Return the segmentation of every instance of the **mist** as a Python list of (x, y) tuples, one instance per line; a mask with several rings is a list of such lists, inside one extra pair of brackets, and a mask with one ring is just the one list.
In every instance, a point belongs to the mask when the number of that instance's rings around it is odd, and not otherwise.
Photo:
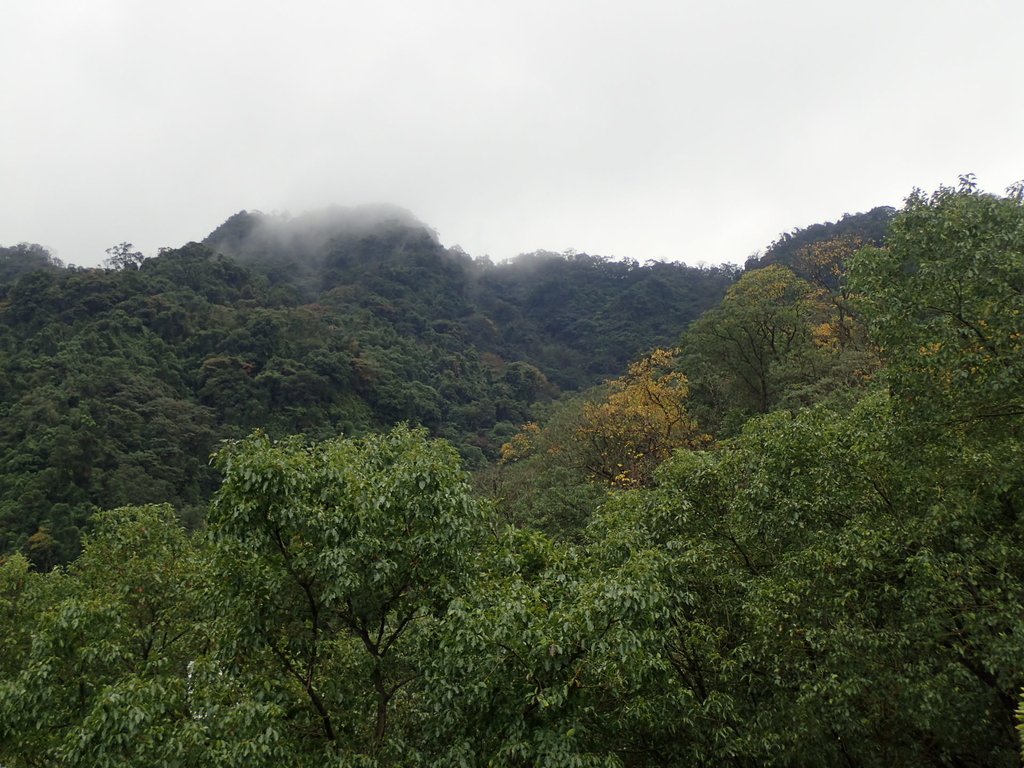
[(331, 206), (293, 216), (286, 212), (266, 214), (258, 211), (242, 211), (233, 215), (202, 241), (220, 253), (243, 261), (269, 257), (276, 253), (286, 252), (311, 266), (319, 266), (329, 245), (339, 240), (350, 241), (369, 236), (385, 228), (420, 229), (429, 233), (436, 243), (437, 234), (406, 210), (396, 206), (378, 204), (348, 207)]
[(1018, 32), (1024, 25), (1024, 5), (1010, 0), (962, 3), (868, 1), (847, 8), (803, 1), (781, 4), (638, 1), (629, 5), (572, 0), (486, 4), (384, 2), (358, 6), (305, 0), (287, 6), (224, 0), (156, 6), (113, 0), (85, 5), (64, 0), (39, 0), (0, 7), (0, 66), (12, 74), (0, 92), (8, 119), (0, 127), (0, 243), (41, 242), (67, 263), (98, 265), (111, 245), (129, 240), (149, 256), (213, 230), (234, 210), (300, 211), (384, 201), (414, 212), (448, 245), (497, 260), (536, 250), (596, 252), (612, 257), (714, 263), (739, 262), (790, 229), (901, 201), (915, 187), (931, 188), (973, 171), (985, 189), (1000, 190), (1024, 175), (1024, 104), (1016, 97)]

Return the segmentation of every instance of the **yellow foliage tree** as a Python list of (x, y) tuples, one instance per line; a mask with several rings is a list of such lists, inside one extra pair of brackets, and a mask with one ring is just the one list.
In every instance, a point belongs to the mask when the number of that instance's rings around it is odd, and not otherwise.
[(512, 436), (510, 440), (502, 445), (500, 451), (500, 458), (502, 463), (510, 463), (527, 457), (533, 453), (536, 448), (536, 443), (541, 431), (540, 427), (534, 422), (528, 422), (521, 427), (519, 432)]
[(868, 244), (857, 235), (846, 235), (812, 243), (796, 253), (794, 266), (795, 271), (819, 290), (818, 296), (831, 304), (832, 309), (828, 323), (831, 327), (828, 336), (828, 341), (844, 348), (850, 344), (855, 334), (855, 325), (851, 310), (851, 298), (845, 279), (848, 263), (855, 253)]
[(703, 444), (710, 438), (699, 433), (698, 426), (685, 407), (690, 385), (685, 375), (673, 369), (675, 350), (656, 349), (647, 357), (632, 364), (625, 375), (608, 383), (609, 392), (602, 401), (584, 403), (581, 420), (574, 433), (582, 468), (592, 476), (618, 487), (634, 487), (648, 484), (656, 468), (678, 448), (694, 448)]

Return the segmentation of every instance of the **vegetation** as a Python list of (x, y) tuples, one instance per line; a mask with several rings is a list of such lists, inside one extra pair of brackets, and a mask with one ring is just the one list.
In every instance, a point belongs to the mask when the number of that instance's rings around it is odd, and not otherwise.
[[(1024, 404), (1021, 391), (1024, 330), (1024, 206), (1019, 188), (1002, 197), (981, 193), (966, 178), (959, 188), (911, 195), (880, 248), (833, 237), (807, 244), (792, 268), (777, 263), (746, 271), (713, 309), (676, 338), (678, 348), (656, 347), (598, 388), (552, 402), (551, 380), (536, 363), (520, 360), (515, 377), (482, 379), (526, 393), (521, 429), (509, 429), (498, 459), (471, 482), (457, 450), (422, 427), (385, 428), (372, 400), (335, 401), (333, 386), (318, 407), (363, 419), (361, 435), (285, 436), (299, 414), (266, 404), (267, 432), (249, 429), (211, 401), (195, 406), (208, 435), (230, 434), (213, 459), (219, 483), (199, 529), (189, 532), (169, 505), (137, 504), (93, 514), (81, 553), (69, 565), (47, 569), (39, 539), (0, 561), (0, 763), (7, 765), (173, 765), (919, 766), (1016, 766), (1024, 676)], [(172, 343), (138, 319), (150, 340), (78, 351), (80, 363), (111, 374), (95, 392), (83, 375), (77, 402), (4, 398), (27, 413), (50, 414), (55, 435), (21, 440), (64, 448), (81, 484), (120, 468), (102, 463), (111, 445), (127, 456), (134, 445), (116, 431), (114, 415), (93, 430), (84, 419), (105, 403), (131, 411), (130, 391), (112, 385), (137, 368), (186, 403), (188, 374), (140, 352)], [(231, 318), (239, 332), (255, 316), (294, 343), (356, 356), (361, 349), (308, 339), (336, 316), (293, 298), (306, 286), (270, 280), (196, 246), (194, 266), (223, 276), (206, 316)], [(131, 299), (122, 271), (144, 281), (176, 261), (162, 257), (119, 272), (31, 272), (9, 288), (4, 311), (18, 317), (17, 292)], [(15, 378), (51, 375), (87, 338), (73, 323), (57, 320), (65, 335), (42, 331), (77, 304), (55, 304), (33, 335), (43, 368), (22, 359)], [(261, 358), (248, 350), (231, 354), (260, 366), (247, 378), (254, 389), (278, 346)], [(72, 295), (61, 280), (91, 287)]]
[(889, 228), (896, 214), (896, 210), (887, 206), (879, 206), (865, 213), (846, 214), (837, 221), (815, 224), (789, 232), (782, 233), (763, 253), (748, 260), (746, 267), (752, 269), (777, 264), (797, 269), (801, 277), (808, 277), (809, 273), (800, 271), (799, 266), (805, 251), (824, 241), (855, 241), (878, 246), (886, 240)]
[[(281, 220), (251, 213), (233, 216), (206, 240), (146, 260), (126, 242), (110, 249), (106, 269), (60, 268), (39, 245), (5, 249), (1, 266), (18, 278), (0, 285), (0, 361), (6, 374), (0, 385), (0, 552), (22, 550), (39, 568), (67, 562), (79, 552), (82, 531), (97, 510), (129, 504), (171, 503), (191, 526), (200, 523), (218, 476), (206, 459), (221, 439), (239, 438), (259, 426), (275, 437), (301, 433), (313, 438), (364, 434), (403, 421), (420, 424), (454, 443), (470, 467), (482, 467), (538, 406), (561, 392), (591, 386), (650, 349), (673, 341), (679, 329), (717, 301), (733, 278), (729, 269), (697, 269), (678, 265), (618, 263), (592, 256), (532, 256), (498, 267), (443, 248), (421, 223), (386, 212), (329, 211), (311, 219)], [(642, 304), (677, 324), (645, 324), (639, 311), (620, 316), (611, 306), (635, 291), (650, 292)], [(575, 325), (564, 328), (560, 319), (566, 290), (574, 291)]]

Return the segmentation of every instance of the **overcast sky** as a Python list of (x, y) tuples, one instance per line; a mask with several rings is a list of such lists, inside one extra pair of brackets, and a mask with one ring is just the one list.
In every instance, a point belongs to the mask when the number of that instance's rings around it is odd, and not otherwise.
[(395, 203), (437, 229), (444, 244), (499, 259), (538, 249), (573, 249), (610, 256), (712, 263), (741, 261), (782, 232), (884, 204), (898, 205), (914, 186), (929, 189), (973, 171), (984, 189), (997, 192), (1024, 176), (1024, 88), (1020, 58), (1024, 0), (859, 0), (855, 2), (743, 0), (360, 0), (176, 0), (1, 0), (0, 19), (0, 243), (41, 242), (67, 262), (92, 266), (114, 244), (129, 240), (147, 254), (203, 237), (238, 209), (300, 212), (332, 204)]

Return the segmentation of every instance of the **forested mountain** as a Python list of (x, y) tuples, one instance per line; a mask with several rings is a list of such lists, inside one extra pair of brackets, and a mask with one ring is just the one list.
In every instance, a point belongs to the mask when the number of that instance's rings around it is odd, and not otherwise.
[(617, 261), (587, 254), (535, 252), (501, 263), (472, 259), (462, 251), (442, 248), (434, 232), (401, 209), (378, 206), (352, 209), (333, 208), (295, 218), (241, 212), (233, 216), (204, 240), (204, 244), (267, 276), (271, 284), (293, 286), (306, 301), (345, 302), (384, 316), (406, 334), (418, 335), (430, 325), (459, 336), (481, 352), (534, 365), (561, 388), (579, 389), (621, 372), (630, 361), (655, 346), (671, 343), (687, 324), (716, 303), (737, 274), (731, 267), (695, 268), (676, 263)]
[[(17, 553), (0, 556), (0, 764), (7, 766), (475, 766), (864, 766), (1019, 766), (1024, 704), (1024, 193), (984, 194), (967, 179), (959, 187), (912, 195), (889, 223), (883, 248), (841, 231), (806, 240), (790, 257), (723, 278), (718, 303), (672, 334), (672, 348), (645, 348), (600, 386), (559, 395), (552, 381), (590, 383), (585, 364), (542, 368), (566, 339), (594, 344), (621, 319), (597, 316), (568, 330), (541, 311), (578, 301), (611, 312), (611, 277), (651, 298), (674, 296), (672, 270), (537, 253), (507, 266), (480, 263), (441, 248), (430, 232), (407, 217), (365, 232), (258, 250), (245, 232), (272, 230), (287, 244), (288, 225), (245, 213), (217, 236), (230, 257), (198, 244), (140, 262), (127, 246), (113, 251), (121, 270), (68, 270), (48, 263), (2, 288), (4, 526)], [(174, 501), (100, 511), (140, 492)], [(64, 566), (78, 530), (90, 514), (82, 553)], [(462, 470), (474, 446), (482, 455), (473, 478)], [(426, 427), (389, 424), (403, 414)]]
[(760, 255), (748, 260), (745, 266), (749, 269), (772, 264), (779, 264), (793, 268), (798, 265), (800, 252), (818, 242), (831, 240), (854, 239), (866, 245), (880, 245), (884, 242), (890, 225), (896, 213), (894, 208), (887, 206), (879, 206), (865, 213), (845, 214), (837, 221), (814, 224), (783, 233)]
[(531, 415), (535, 404), (599, 382), (648, 349), (673, 342), (681, 328), (717, 302), (735, 275), (728, 269), (698, 269), (672, 264), (637, 265), (582, 255), (533, 254), (500, 266), (443, 248), (428, 228), (400, 210), (333, 209), (295, 219), (236, 213), (205, 240), (143, 260), (127, 243), (113, 249), (106, 269), (64, 268), (37, 245), (4, 249), (0, 301), (3, 410), (0, 414), (0, 550), (26, 549), (40, 566), (65, 561), (77, 551), (80, 532), (94, 511), (131, 503), (170, 502), (189, 520), (198, 521), (217, 479), (206, 459), (217, 442), (262, 427), (274, 436), (303, 433), (315, 438), (360, 434), (404, 421), (421, 424), (456, 444), (471, 467), (496, 457), (499, 446)]
[(62, 262), (51, 254), (45, 247), (38, 244), (22, 243), (11, 247), (0, 247), (0, 283), (10, 283), (22, 275), (34, 271), (63, 267)]

